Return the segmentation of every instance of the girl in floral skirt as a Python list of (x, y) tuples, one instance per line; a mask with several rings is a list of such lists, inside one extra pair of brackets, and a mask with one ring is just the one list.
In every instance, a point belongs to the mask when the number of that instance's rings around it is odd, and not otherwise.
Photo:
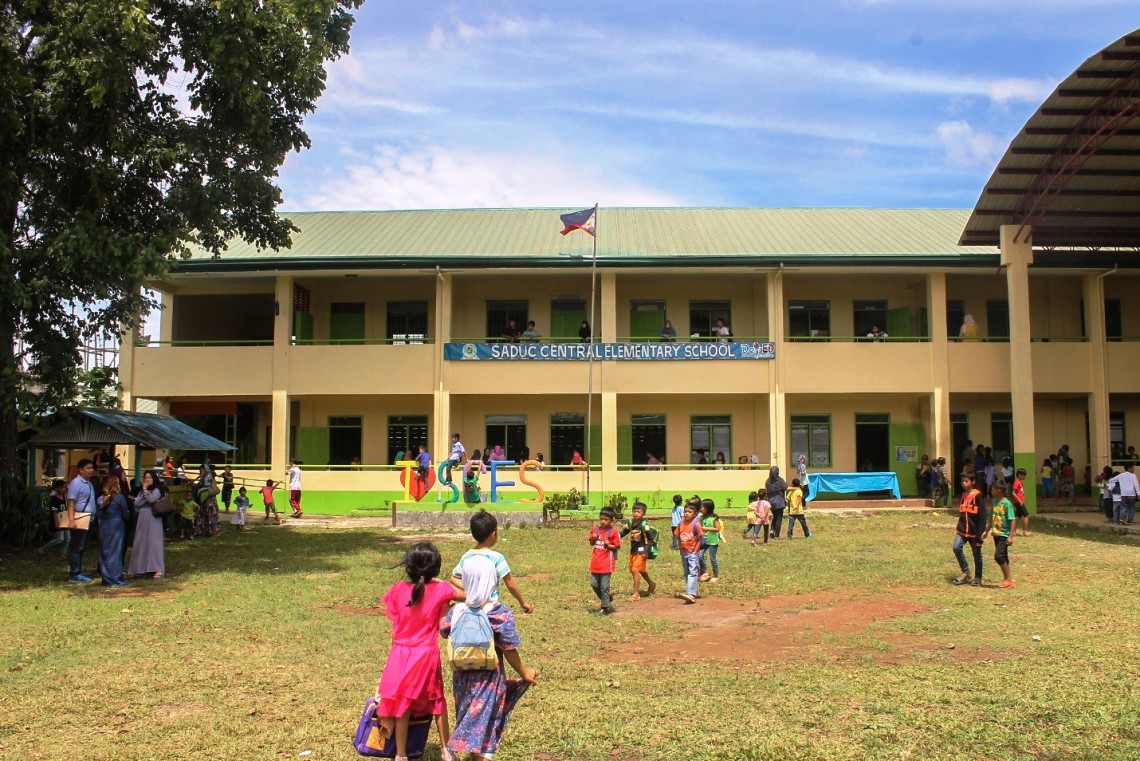
[[(468, 753), (473, 761), (492, 758), (499, 747), (506, 724), (518, 700), (537, 679), (537, 671), (523, 665), (518, 649), (521, 642), (511, 609), (500, 602), (490, 600), (498, 581), (493, 561), (483, 556), (468, 557), (462, 566), (462, 579), (467, 601), (456, 606), (441, 627), (442, 636), (449, 637), (453, 624), (468, 606), (483, 609), (489, 619), (499, 657), (497, 668), (492, 670), (453, 670), (453, 680), (457, 725), (446, 748), (454, 754)], [(507, 680), (503, 661), (509, 664), (522, 680)]]

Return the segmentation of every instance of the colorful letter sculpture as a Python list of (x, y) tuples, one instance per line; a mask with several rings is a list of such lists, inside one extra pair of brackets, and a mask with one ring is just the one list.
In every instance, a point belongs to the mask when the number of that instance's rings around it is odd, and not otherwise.
[(400, 473), (400, 481), (405, 490), (404, 497), (405, 501), (413, 499), (418, 502), (428, 494), (435, 483), (435, 473), (429, 469), (425, 477), (421, 479), (414, 471), (417, 467), (417, 463), (413, 460), (402, 460), (394, 463), (398, 466), (403, 468)]
[(449, 463), (446, 461), (439, 464), (437, 468), (437, 482), (449, 488), (451, 493), (446, 498), (442, 498), (437, 501), (445, 505), (460, 501), (461, 494), (459, 489), (455, 484), (453, 480), (447, 480), (446, 471)]
[(523, 462), (520, 466), (519, 479), (523, 484), (534, 488), (537, 492), (537, 498), (520, 500), (520, 502), (527, 503), (542, 503), (544, 499), (544, 491), (543, 487), (527, 478), (527, 468), (540, 469), (541, 465), (538, 461), (533, 459)]

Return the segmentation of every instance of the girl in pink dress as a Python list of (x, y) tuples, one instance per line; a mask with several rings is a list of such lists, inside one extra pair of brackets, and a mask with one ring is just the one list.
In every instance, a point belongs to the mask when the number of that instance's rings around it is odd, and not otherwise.
[(451, 761), (451, 754), (445, 749), (450, 737), (439, 650), (439, 626), (451, 600), (462, 600), (464, 596), (449, 583), (437, 580), (441, 567), (440, 553), (432, 543), (414, 544), (405, 554), (404, 565), (409, 581), (399, 581), (390, 588), (383, 598), (387, 616), (392, 622), (392, 644), (386, 664), (376, 690), (377, 716), (383, 729), (395, 734), (397, 761), (406, 761), (408, 727), (412, 716), (434, 715), (441, 740), (441, 760)]

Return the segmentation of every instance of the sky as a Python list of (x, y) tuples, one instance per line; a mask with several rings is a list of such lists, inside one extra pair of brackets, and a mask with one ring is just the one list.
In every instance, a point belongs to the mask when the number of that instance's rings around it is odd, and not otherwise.
[(1082, 62), (1138, 26), (1135, 0), (799, 0), (637, 0), (561, 3), (500, 0), (460, 3), (367, 0), (357, 14), (350, 54), (329, 65), (327, 90), (305, 125), (314, 147), (288, 157), (280, 176), (285, 211), (391, 209), (628, 206), (971, 208), (1008, 144), (1047, 95)]

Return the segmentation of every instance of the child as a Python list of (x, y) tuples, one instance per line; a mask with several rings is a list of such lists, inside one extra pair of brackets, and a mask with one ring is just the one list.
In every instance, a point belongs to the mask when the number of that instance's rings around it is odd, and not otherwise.
[(750, 493), (749, 515), (752, 528), (751, 546), (756, 546), (761, 529), (763, 530), (763, 544), (767, 544), (769, 540), (769, 528), (771, 520), (771, 506), (766, 497), (766, 490), (760, 489), (756, 492)]
[(812, 537), (806, 521), (804, 494), (799, 478), (794, 478), (786, 493), (785, 498), (787, 505), (789, 518), (787, 540), (792, 540), (797, 519), (802, 527), (805, 539)]
[[(1014, 584), (1011, 573), (1008, 552), (1011, 530), (1016, 521), (1016, 515), (1014, 506), (1006, 497), (1006, 484), (1002, 481), (998, 481), (989, 489), (992, 500), (992, 514), (987, 532), (992, 530), (995, 547), (994, 560), (1002, 571), (1004, 579), (999, 586), (1004, 589), (1013, 588)], [(981, 537), (984, 541), (985, 532)]]
[(464, 596), (450, 585), (437, 580), (442, 565), (438, 549), (431, 543), (421, 542), (410, 547), (405, 554), (403, 564), (407, 579), (395, 583), (383, 597), (386, 615), (392, 623), (392, 645), (382, 674), (376, 688), (377, 716), (382, 727), (390, 734), (394, 729), (397, 759), (406, 759), (408, 728), (412, 715), (434, 715), (444, 751), (443, 758), (450, 759), (445, 749), (450, 738), (437, 632), (441, 620), (448, 611), (448, 605), (453, 598)]
[(176, 518), (176, 537), (179, 539), (193, 539), (193, 533), (194, 521), (198, 506), (196, 502), (189, 496), (180, 502), (177, 507), (178, 511)]
[[(42, 559), (49, 550), (59, 547), (60, 559), (66, 559), (70, 540), (70, 532), (66, 527), (66, 507), (67, 481), (58, 478), (53, 480), (51, 485), (50, 510), (51, 526), (53, 533), (52, 539), (42, 546), (36, 549), (37, 556)], [(62, 524), (63, 528), (58, 528), (60, 524), (57, 515), (63, 514), (64, 519)]]
[[(471, 517), (469, 526), (472, 536), (476, 542), (476, 549), (466, 551), (452, 571), (451, 583), (457, 590), (464, 590), (462, 579), (462, 570), (464, 561), (473, 556), (485, 556), (493, 562), (496, 570), (497, 578), (505, 584), (508, 590), (528, 615), (534, 611), (533, 605), (525, 601), (519, 588), (511, 575), (511, 570), (504, 555), (491, 549), (498, 542), (497, 519), (483, 509)], [(491, 596), (492, 601), (499, 602), (500, 597), (497, 584)]]
[[(448, 761), (454, 755), (469, 753), (473, 759), (491, 758), (498, 750), (506, 724), (518, 700), (537, 679), (537, 671), (524, 666), (518, 648), (521, 642), (512, 611), (505, 605), (492, 599), (497, 583), (498, 574), (492, 559), (479, 555), (472, 555), (462, 563), (461, 583), (467, 591), (466, 602), (457, 606), (444, 620), (440, 629), (442, 636), (449, 637), (454, 624), (467, 608), (481, 609), (487, 615), (494, 637), (495, 648), (499, 656), (497, 668), (490, 670), (453, 670), (453, 692), (456, 711), (456, 728), (441, 759)], [(521, 680), (506, 680), (504, 661), (510, 664)]]
[(681, 522), (674, 531), (677, 538), (683, 564), (686, 570), (686, 592), (682, 596), (686, 604), (694, 604), (696, 600), (699, 579), (700, 547), (704, 533), (700, 522), (697, 518), (697, 506), (691, 501), (685, 505)]
[(671, 516), (671, 528), (673, 535), (672, 549), (678, 550), (678, 541), (676, 531), (677, 527), (681, 524), (684, 510), (683, 504), (684, 500), (681, 494), (675, 494), (673, 497), (673, 506)]
[(635, 501), (632, 508), (632, 517), (620, 533), (620, 538), (630, 534), (630, 552), (629, 567), (632, 577), (633, 592), (631, 600), (641, 600), (640, 583), (643, 577), (648, 584), (647, 594), (654, 594), (657, 585), (650, 577), (647, 570), (647, 565), (651, 547), (655, 540), (656, 530), (651, 528), (645, 519), (646, 505), (639, 501)]
[(278, 512), (275, 507), (273, 493), (275, 488), (281, 485), (281, 482), (276, 482), (270, 479), (266, 481), (266, 485), (260, 491), (262, 495), (265, 509), (265, 518), (264, 522), (268, 523), (271, 512), (275, 521), (275, 525), (280, 525), (281, 521)]
[(416, 457), (417, 469), (417, 475), (420, 480), (426, 482), (427, 476), (431, 468), (431, 455), (427, 452), (425, 444), (418, 445), (418, 453)]
[[(715, 502), (710, 499), (703, 499), (700, 506), (701, 526), (704, 532), (704, 541), (702, 545), (701, 564), (702, 574), (699, 580), (717, 582), (719, 574), (718, 551), (723, 527), (720, 517), (715, 514)], [(711, 563), (711, 576), (709, 571)]]
[[(961, 570), (961, 575), (953, 580), (954, 585), (963, 585), (969, 581), (972, 586), (982, 586), (982, 538), (986, 525), (984, 497), (975, 487), (975, 475), (970, 473), (963, 473), (961, 481), (962, 495), (960, 499), (959, 516), (954, 543), (952, 548)], [(969, 567), (963, 549), (967, 542), (971, 546), (975, 568), (974, 579), (970, 581)]]
[(223, 484), (221, 495), (221, 499), (224, 505), (225, 512), (229, 512), (230, 510), (234, 485), (234, 476), (231, 466), (227, 464), (221, 476)]
[(1046, 458), (1043, 462), (1040, 472), (1041, 476), (1041, 481), (1042, 497), (1047, 498), (1054, 496), (1053, 481), (1053, 468), (1051, 458)]
[(250, 501), (247, 495), (247, 490), (244, 486), (239, 489), (239, 495), (234, 502), (236, 510), (234, 517), (231, 519), (231, 523), (236, 527), (239, 532), (248, 532), (249, 530), (246, 525), (247, 514)]
[(1025, 503), (1024, 481), (1028, 472), (1023, 468), (1016, 470), (1016, 475), (1012, 485), (1013, 504), (1015, 513), (1011, 534), (1017, 531), (1018, 523), (1021, 522), (1021, 536), (1030, 536), (1029, 527), (1029, 520), (1030, 516)]
[(590, 562), (591, 587), (601, 603), (599, 609), (594, 611), (593, 615), (608, 615), (612, 613), (612, 598), (610, 586), (611, 576), (616, 567), (616, 560), (621, 541), (618, 531), (612, 527), (616, 514), (608, 507), (601, 510), (599, 516), (599, 524), (591, 529), (589, 539), (592, 550)]
[(462, 444), (460, 434), (457, 432), (452, 434), (451, 440), (452, 444), (445, 470), (444, 484), (452, 484), (452, 469), (461, 463), (466, 452), (464, 445)]

